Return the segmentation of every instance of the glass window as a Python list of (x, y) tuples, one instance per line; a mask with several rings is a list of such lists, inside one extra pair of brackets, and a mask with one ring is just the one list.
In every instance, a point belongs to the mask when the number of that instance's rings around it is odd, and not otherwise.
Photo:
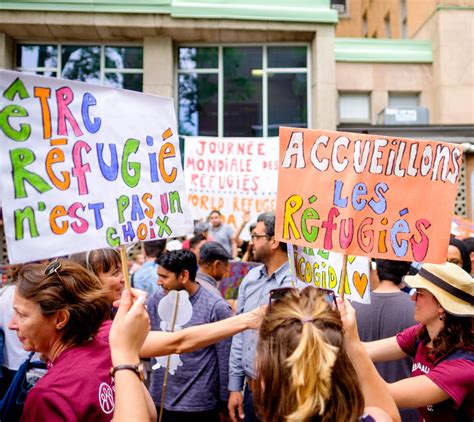
[(133, 69), (143, 69), (143, 49), (140, 47), (105, 47), (105, 68), (126, 69), (124, 68)]
[(269, 73), (268, 78), (268, 136), (278, 136), (279, 126), (303, 127), (307, 127), (307, 81), (306, 74), (275, 74)]
[(268, 47), (268, 68), (298, 68), (307, 66), (307, 51), (306, 47)]
[(255, 130), (262, 125), (262, 75), (254, 70), (262, 68), (262, 47), (240, 47), (236, 48), (230, 47), (224, 49), (223, 55), (224, 61), (224, 136), (230, 137), (233, 136), (241, 137), (250, 136), (255, 136)]
[(179, 134), (186, 136), (218, 136), (218, 74), (206, 74), (188, 73), (179, 75)]
[(339, 93), (339, 114), (340, 122), (366, 122), (364, 123), (370, 122), (370, 93)]
[(34, 68), (53, 68), (57, 67), (57, 47), (53, 45), (17, 45), (17, 67)]
[(182, 47), (178, 48), (178, 95), (180, 135), (207, 135), (232, 137), (273, 136), (278, 134), (279, 125), (308, 126), (308, 86), (307, 45), (287, 46), (265, 46)]
[(201, 47), (197, 48), (179, 48), (178, 53), (178, 63), (179, 69), (203, 69), (218, 68), (218, 48), (214, 47), (210, 48), (206, 47)]
[(133, 73), (115, 73), (109, 72), (105, 74), (104, 86), (126, 89), (141, 92), (143, 84), (143, 74)]
[(419, 93), (410, 93), (390, 92), (389, 95), (388, 107), (392, 108), (407, 107), (417, 107), (419, 104)]
[(67, 79), (93, 83), (100, 83), (100, 46), (63, 46), (61, 50), (61, 61), (62, 65), (61, 72), (61, 77)]
[(131, 46), (77, 45), (44, 45), (18, 44), (17, 49), (17, 70), (32, 74), (63, 78), (91, 83), (101, 84), (112, 87), (128, 89), (136, 91), (143, 91), (143, 48)]

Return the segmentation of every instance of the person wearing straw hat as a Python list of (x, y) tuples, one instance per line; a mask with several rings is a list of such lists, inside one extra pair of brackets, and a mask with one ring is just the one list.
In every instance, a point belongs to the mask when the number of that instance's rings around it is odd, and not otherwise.
[[(377, 362), (400, 359), (410, 356), (413, 360), (412, 377), (388, 384), (389, 389), (398, 407), (417, 407), (422, 420), (427, 422), (474, 421), (474, 347), (472, 327), (472, 318), (474, 314), (474, 283), (470, 275), (457, 265), (448, 262), (443, 264), (424, 264), (416, 276), (405, 276), (404, 282), (412, 288), (412, 299), (416, 302), (414, 318), (419, 324), (405, 330), (393, 337), (363, 344), (373, 361)], [(342, 319), (345, 323), (346, 335), (355, 342), (359, 341), (356, 329), (355, 310), (348, 304), (346, 308), (347, 315)]]

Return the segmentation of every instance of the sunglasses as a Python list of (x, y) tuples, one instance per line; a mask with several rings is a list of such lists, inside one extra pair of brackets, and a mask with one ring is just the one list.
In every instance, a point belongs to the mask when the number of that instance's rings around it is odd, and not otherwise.
[(61, 261), (60, 261), (57, 259), (49, 263), (45, 270), (45, 275), (49, 276), (55, 273), (61, 282), (64, 283), (59, 273), (59, 271), (61, 267)]
[[(281, 299), (292, 294), (289, 292), (293, 292), (298, 295), (300, 294), (300, 290), (296, 288), (292, 287), (284, 287), (286, 288), (281, 288), (270, 290), (269, 295), (269, 310), (271, 313), (271, 306), (274, 301)], [(320, 297), (321, 295), (331, 307), (334, 310), (338, 310), (336, 298), (334, 291), (327, 289), (315, 287)]]

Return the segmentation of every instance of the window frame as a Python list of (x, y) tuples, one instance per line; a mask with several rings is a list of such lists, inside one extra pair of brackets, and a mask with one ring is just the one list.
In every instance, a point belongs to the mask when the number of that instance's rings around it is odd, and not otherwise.
[[(346, 91), (338, 91), (338, 105), (337, 109), (338, 117), (339, 124), (343, 124), (350, 123), (348, 124), (359, 123), (366, 123), (370, 124), (372, 121), (372, 91)], [(367, 96), (368, 102), (368, 115), (367, 119), (363, 118), (364, 119), (349, 119), (341, 117), (341, 95), (363, 95)]]
[[(421, 106), (421, 92), (419, 91), (388, 91), (387, 100), (387, 108), (410, 107), (417, 107)], [(416, 99), (416, 104), (414, 105), (390, 105), (390, 101), (396, 98), (403, 98), (403, 97), (412, 99)]]
[[(280, 43), (276, 42), (274, 43), (181, 43), (176, 45), (174, 53), (175, 57), (174, 63), (175, 79), (175, 90), (174, 94), (177, 114), (179, 120), (179, 74), (218, 74), (218, 105), (217, 110), (218, 114), (217, 131), (217, 137), (224, 137), (224, 74), (223, 49), (230, 47), (262, 47), (262, 137), (268, 137), (268, 73), (289, 74), (306, 74), (307, 128), (311, 127), (312, 106), (311, 101), (311, 47), (309, 42), (298, 42)], [(218, 68), (184, 69), (179, 69), (179, 48), (218, 48)], [(306, 47), (306, 67), (296, 68), (284, 67), (272, 68), (268, 67), (268, 47), (300, 47), (302, 46)]]
[[(96, 46), (100, 48), (99, 69), (99, 80), (100, 85), (104, 86), (105, 76), (108, 73), (139, 74), (144, 75), (144, 62), (141, 68), (126, 68), (122, 69), (112, 68), (105, 68), (105, 49), (108, 47), (138, 47), (145, 51), (142, 43), (132, 43), (128, 42), (122, 43), (118, 42), (110, 43), (79, 42), (64, 42), (60, 43), (50, 42), (39, 42), (24, 40), (15, 43), (14, 56), (15, 70), (21, 72), (55, 72), (57, 76), (51, 76), (61, 80), (62, 58), (62, 46), (94, 47)], [(56, 67), (33, 67), (15, 66), (18, 61), (17, 52), (18, 51), (17, 47), (23, 45), (39, 46), (46, 45), (54, 45), (57, 49), (57, 54), (58, 54)], [(143, 91), (143, 81), (142, 83), (142, 93)]]

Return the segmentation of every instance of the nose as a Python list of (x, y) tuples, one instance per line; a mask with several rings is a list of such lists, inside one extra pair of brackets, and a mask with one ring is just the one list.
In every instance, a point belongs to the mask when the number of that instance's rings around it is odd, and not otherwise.
[(12, 330), (16, 330), (18, 329), (17, 325), (15, 321), (15, 317), (14, 315), (8, 323), (8, 329)]

